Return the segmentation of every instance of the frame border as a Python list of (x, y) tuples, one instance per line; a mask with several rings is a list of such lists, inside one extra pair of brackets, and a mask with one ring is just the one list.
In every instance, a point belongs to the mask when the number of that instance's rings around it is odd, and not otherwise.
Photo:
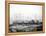
[[(30, 2), (18, 1), (5, 1), (5, 35), (16, 35), (27, 34), (32, 34), (43, 33), (45, 32), (45, 3), (41, 2)], [(43, 31), (38, 32), (34, 31), (36, 32), (19, 32), (13, 33), (9, 33), (9, 29), (8, 31), (9, 27), (9, 21), (10, 23), (9, 18), (10, 17), (9, 14), (10, 14), (9, 11), (10, 11), (9, 8), (9, 4), (19, 4), (30, 5), (38, 5), (42, 6), (42, 16), (43, 20), (42, 18), (43, 24)]]

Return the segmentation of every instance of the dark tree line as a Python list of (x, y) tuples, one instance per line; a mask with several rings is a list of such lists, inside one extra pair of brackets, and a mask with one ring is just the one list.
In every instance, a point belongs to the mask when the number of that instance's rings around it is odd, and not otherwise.
[(24, 22), (25, 21), (19, 22), (13, 22), (13, 24), (42, 24), (42, 21), (37, 20), (35, 23), (35, 20), (30, 20), (32, 21)]

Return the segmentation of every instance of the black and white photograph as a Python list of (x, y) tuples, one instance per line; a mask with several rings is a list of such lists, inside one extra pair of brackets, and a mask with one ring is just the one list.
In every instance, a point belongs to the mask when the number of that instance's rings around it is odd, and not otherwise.
[(34, 32), (39, 31), (43, 31), (43, 27), (42, 16), (42, 6), (38, 5), (29, 5), (17, 4), (10, 4), (10, 18), (9, 31), (12, 32)]

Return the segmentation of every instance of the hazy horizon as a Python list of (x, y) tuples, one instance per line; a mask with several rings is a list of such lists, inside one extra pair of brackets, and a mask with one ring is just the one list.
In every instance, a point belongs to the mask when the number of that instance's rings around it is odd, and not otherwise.
[(22, 20), (24, 21), (29, 20), (27, 21), (38, 19), (36, 20), (42, 21), (42, 6), (32, 5), (24, 5), (14, 4), (10, 4), (10, 24), (14, 22), (12, 21), (18, 20), (22, 21)]

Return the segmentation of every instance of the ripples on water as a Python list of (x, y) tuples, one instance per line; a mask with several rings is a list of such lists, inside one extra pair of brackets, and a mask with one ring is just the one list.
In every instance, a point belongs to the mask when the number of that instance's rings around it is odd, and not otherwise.
[(13, 32), (28, 32), (35, 31), (36, 28), (38, 29), (36, 31), (40, 31), (38, 30), (42, 31), (42, 24), (37, 24), (39, 25), (33, 24), (28, 24), (30, 25), (26, 24), (28, 25), (23, 24), (21, 25), (18, 24), (10, 26), (10, 31)]

